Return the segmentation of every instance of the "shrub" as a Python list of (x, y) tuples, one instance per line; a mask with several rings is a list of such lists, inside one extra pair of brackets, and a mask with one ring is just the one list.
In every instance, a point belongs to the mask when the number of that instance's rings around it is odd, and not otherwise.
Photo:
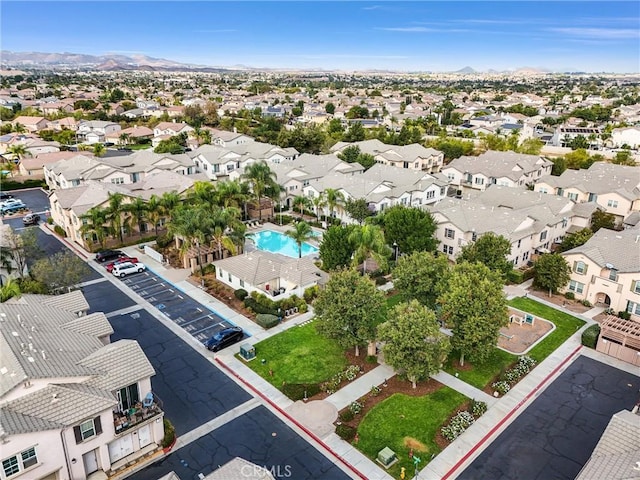
[(619, 311), (617, 316), (620, 318), (627, 320), (630, 320), (631, 316), (631, 315), (629, 312), (625, 311)]
[(384, 276), (380, 276), (375, 278), (375, 284), (379, 286), (382, 285), (384, 285), (389, 282), (388, 281)]
[(165, 448), (169, 447), (175, 439), (175, 430), (173, 426), (169, 420), (165, 416), (163, 421), (164, 427), (164, 437), (162, 441), (162, 447)]
[(370, 394), (373, 397), (375, 397), (379, 395), (381, 391), (380, 387), (374, 385), (374, 386), (371, 387)]
[(582, 334), (581, 341), (582, 345), (590, 348), (595, 349), (600, 332), (600, 327), (597, 323), (586, 328)]
[(246, 290), (242, 289), (238, 289), (234, 291), (234, 293), (235, 297), (239, 300), (242, 301), (248, 296), (248, 292)]
[(364, 407), (364, 406), (361, 402), (355, 401), (349, 405), (349, 410), (355, 415), (356, 415), (361, 412)]
[(339, 417), (341, 421), (346, 422), (348, 422), (354, 419), (355, 415), (350, 409), (347, 409), (340, 413)]
[(376, 355), (368, 355), (365, 360), (368, 363), (374, 364), (378, 362), (378, 359)]
[(60, 236), (65, 237), (67, 236), (65, 231), (61, 226), (57, 225), (55, 225), (54, 228), (55, 233), (56, 233)]
[(581, 301), (582, 305), (586, 307), (592, 307), (591, 301), (590, 303), (587, 299), (585, 299)]
[(256, 323), (262, 327), (268, 329), (273, 327), (278, 324), (280, 320), (277, 315), (267, 314), (257, 314), (256, 319)]
[(48, 217), (46, 221), (47, 221), (47, 224), (52, 225), (54, 222), (52, 217)]
[(159, 235), (156, 240), (156, 245), (160, 248), (165, 248), (169, 246), (173, 241), (173, 237), (170, 235), (167, 234), (163, 235)]
[(524, 272), (519, 270), (514, 269), (507, 273), (507, 282), (511, 284), (519, 284), (524, 282)]
[(295, 401), (304, 399), (306, 394), (306, 398), (310, 398), (320, 392), (320, 384), (294, 384), (286, 383), (282, 386), (281, 390), (286, 396)]
[(474, 417), (467, 411), (463, 411), (457, 413), (451, 420), (448, 425), (442, 427), (441, 432), (442, 434), (447, 440), (452, 441), (465, 431), (468, 427), (474, 423)]
[(244, 299), (244, 303), (245, 307), (249, 308), (257, 314), (269, 314), (273, 315), (277, 317), (278, 313), (277, 309), (271, 308), (263, 305), (250, 296), (249, 296)]
[(526, 281), (530, 279), (534, 278), (535, 274), (535, 269), (533, 268), (529, 268), (523, 272), (523, 281)]
[(348, 425), (342, 424), (336, 426), (336, 434), (342, 438), (344, 440), (348, 441), (352, 440), (355, 436), (356, 432), (355, 428)]
[(15, 180), (11, 180), (4, 178), (0, 182), (0, 188), (2, 191), (6, 191), (38, 187), (48, 189), (47, 185), (45, 180), (40, 180), (30, 179), (20, 182)]
[(569, 300), (573, 300), (575, 299), (575, 295), (574, 292), (569, 292), (571, 291), (564, 293), (565, 298)]
[(487, 405), (485, 402), (473, 400), (472, 402), (471, 411), (472, 415), (476, 418), (477, 418), (483, 415), (487, 410)]
[(355, 379), (360, 372), (360, 367), (355, 365), (350, 365), (344, 372), (344, 378), (349, 381), (351, 381)]
[(310, 287), (305, 290), (303, 296), (304, 300), (308, 303), (312, 303), (314, 299), (318, 296), (319, 292), (319, 287), (320, 286), (316, 285)]
[(506, 394), (510, 389), (511, 387), (510, 383), (506, 381), (499, 381), (492, 384), (492, 387), (502, 395)]

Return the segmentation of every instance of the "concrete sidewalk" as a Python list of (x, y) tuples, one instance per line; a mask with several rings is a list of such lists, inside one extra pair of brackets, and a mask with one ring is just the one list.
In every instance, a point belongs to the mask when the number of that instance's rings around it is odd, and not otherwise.
[(394, 369), (385, 364), (382, 364), (365, 374), (361, 376), (336, 392), (324, 400), (332, 403), (339, 411), (349, 405), (354, 401), (370, 392), (372, 387), (381, 385), (388, 379), (395, 375)]
[(473, 386), (442, 370), (431, 377), (441, 383), (463, 394), (469, 398), (486, 403), (488, 407), (491, 407), (498, 399)]

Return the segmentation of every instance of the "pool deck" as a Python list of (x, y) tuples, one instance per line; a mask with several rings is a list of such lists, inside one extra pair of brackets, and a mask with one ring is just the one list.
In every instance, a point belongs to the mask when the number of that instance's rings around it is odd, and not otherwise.
[[(245, 244), (245, 250), (249, 252), (257, 249), (254, 243), (249, 236), (250, 235), (259, 233), (263, 231), (274, 231), (283, 234), (292, 228), (291, 225), (281, 225), (268, 222), (266, 222), (254, 227), (248, 227), (246, 234), (247, 234), (247, 241)], [(306, 243), (307, 243), (315, 248), (319, 248), (320, 241), (323, 233), (322, 229), (314, 227), (311, 227), (314, 233), (320, 234), (313, 239), (309, 239)], [(275, 252), (269, 252), (276, 255), (280, 255), (284, 258), (296, 258)], [(318, 257), (319, 252), (315, 252), (304, 256), (309, 256)]]

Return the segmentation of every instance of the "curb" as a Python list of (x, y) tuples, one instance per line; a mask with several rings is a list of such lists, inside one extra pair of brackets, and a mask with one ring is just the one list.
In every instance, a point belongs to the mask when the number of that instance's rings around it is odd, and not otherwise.
[(244, 379), (230, 367), (222, 361), (216, 356), (215, 361), (232, 375), (240, 381), (262, 399), (278, 411), (282, 415), (312, 438), (328, 452), (337, 459), (345, 466), (363, 480), (369, 480), (366, 476), (324, 443), (312, 432), (292, 417), (280, 407), (271, 400), (265, 395)]
[(536, 393), (567, 363), (574, 358), (577, 353), (582, 349), (582, 345), (579, 345), (558, 365), (533, 389), (510, 410), (483, 438), (461, 458), (457, 462), (440, 480), (445, 480), (452, 477), (455, 472), (499, 429)]

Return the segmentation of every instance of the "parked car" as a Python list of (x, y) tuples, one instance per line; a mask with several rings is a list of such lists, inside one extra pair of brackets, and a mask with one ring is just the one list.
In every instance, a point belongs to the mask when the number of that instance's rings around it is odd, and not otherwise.
[(0, 205), (2, 207), (9, 207), (13, 206), (22, 205), (24, 206), (24, 203), (19, 199), (14, 198), (10, 198), (1, 202)]
[(14, 198), (13, 195), (6, 192), (0, 192), (0, 201), (3, 201)]
[(107, 261), (117, 259), (117, 258), (127, 256), (123, 252), (116, 250), (105, 250), (96, 253), (95, 260), (98, 262), (103, 263)]
[(20, 201), (16, 201), (18, 202), (13, 202), (7, 205), (4, 205), (4, 204), (0, 206), (0, 214), (5, 215), (7, 215), (17, 213), (22, 210), (23, 210), (27, 209), (26, 205)]
[(39, 215), (34, 213), (30, 213), (23, 217), (22, 221), (25, 226), (34, 225), (38, 225), (38, 224), (40, 220), (40, 216)]
[(105, 267), (108, 272), (112, 272), (113, 268), (117, 265), (127, 262), (132, 263), (137, 263), (139, 262), (138, 258), (134, 257), (123, 256), (123, 257), (118, 258), (112, 262), (108, 263)]
[(236, 343), (242, 339), (244, 335), (242, 328), (234, 326), (234, 327), (225, 328), (214, 335), (205, 343), (206, 348), (211, 351), (216, 352), (233, 344)]
[(141, 263), (126, 262), (115, 265), (111, 273), (115, 276), (123, 278), (127, 275), (135, 273), (140, 273), (146, 269), (146, 266)]

